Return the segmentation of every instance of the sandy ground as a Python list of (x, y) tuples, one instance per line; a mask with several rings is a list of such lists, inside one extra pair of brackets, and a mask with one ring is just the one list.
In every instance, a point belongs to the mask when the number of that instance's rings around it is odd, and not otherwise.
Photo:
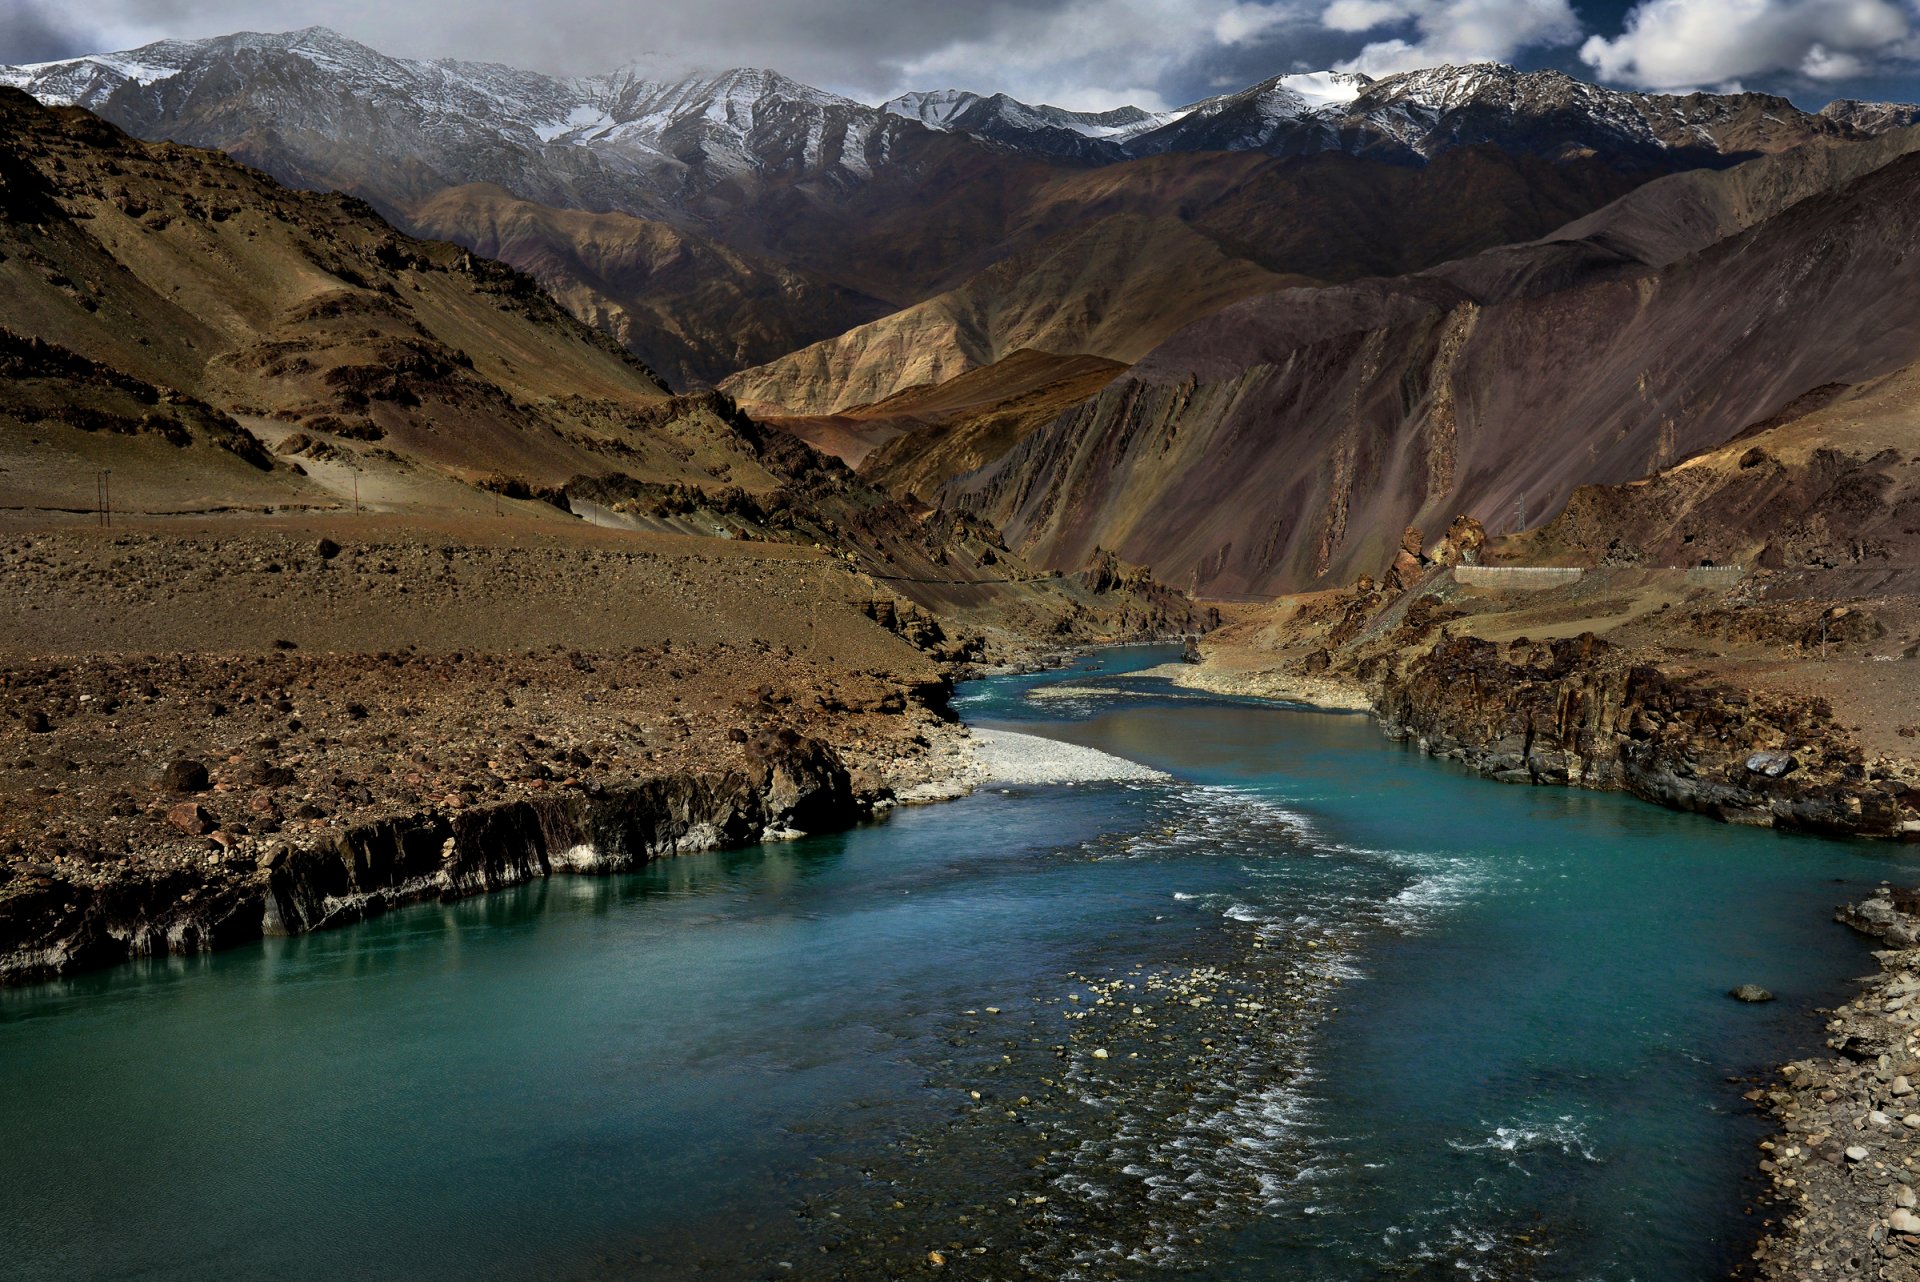
[(126, 521), (109, 531), (81, 524), (0, 523), (0, 655), (274, 651), (285, 640), (302, 650), (373, 651), (395, 648), (529, 650), (556, 644), (588, 649), (764, 642), (851, 668), (931, 668), (917, 651), (860, 613), (875, 586), (829, 556), (811, 548), (598, 529), (581, 522), (403, 519), (370, 515), (261, 521), (207, 519)]
[(1205, 664), (1166, 664), (1135, 675), (1167, 679), (1179, 687), (1218, 695), (1263, 698), (1338, 711), (1371, 711), (1372, 700), (1363, 686), (1351, 680), (1292, 672), (1261, 666), (1258, 657), (1223, 650), (1217, 659), (1210, 655)]

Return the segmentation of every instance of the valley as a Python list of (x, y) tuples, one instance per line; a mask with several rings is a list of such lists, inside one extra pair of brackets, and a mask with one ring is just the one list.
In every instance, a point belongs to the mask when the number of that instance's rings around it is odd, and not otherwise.
[[(1251, 1268), (1308, 1240), (1337, 1277), (1382, 1264), (1364, 1232), (1309, 1233), (1257, 1209), (1308, 1165), (1273, 1110), (1303, 1091), (1354, 1126), (1316, 1056), (1323, 1037), (1368, 1065), (1373, 1025), (1337, 1018), (1336, 989), (1379, 971), (1489, 1013), (1470, 1055), (1505, 1057), (1512, 1008), (1389, 941), (1401, 924), (1517, 966), (1503, 941), (1570, 877), (1626, 915), (1580, 851), (1607, 850), (1651, 893), (1658, 842), (1714, 850), (1685, 873), (1723, 897), (1751, 859), (1767, 911), (1806, 913), (1817, 866), (1859, 897), (1910, 868), (1920, 812), (1920, 107), (1839, 98), (1817, 111), (1751, 91), (1648, 93), (1484, 62), (1375, 74), (1297, 69), (1183, 105), (1072, 110), (954, 88), (861, 102), (764, 68), (562, 76), (490, 63), (399, 58), (317, 26), (0, 67), (0, 981), (36, 1003), (148, 967), (271, 966), (291, 937), (394, 920), (497, 891), (543, 905), (555, 877), (657, 878), (657, 861), (799, 841), (963, 863), (914, 804), (950, 800), (980, 842), (1024, 831), (1050, 871), (1144, 851), (1149, 892), (1107, 869), (1062, 874), (1143, 914), (1194, 869), (1213, 888), (1186, 944), (1147, 914), (1169, 1025), (1120, 1001), (1125, 941), (1078, 903), (1063, 952), (1113, 963), (1081, 1011), (1149, 1059), (1178, 1044), (1209, 1123), (1077, 1032), (1007, 1038), (1002, 1062), (1028, 1089), (1005, 1111), (965, 1056), (928, 1060), (929, 1081), (969, 1082), (977, 1118), (901, 1112), (901, 1149), (798, 1145), (888, 1172), (886, 1204), (836, 1186), (834, 1219), (783, 1235), (757, 1183), (753, 1241), (891, 1273), (994, 1258), (990, 1277)], [(1775, 915), (1754, 931), (1816, 955), (1790, 1020), (1726, 1036), (1796, 1070), (1795, 1083), (1728, 1061), (1686, 1106), (1772, 1118), (1872, 1194), (1763, 1159), (1774, 1197), (1737, 1233), (1727, 1137), (1663, 1119), (1722, 1181), (1684, 1194), (1727, 1235), (1674, 1247), (1691, 1269), (1753, 1260), (1764, 1279), (1846, 1274), (1868, 1241), (1886, 1279), (1920, 1278), (1905, 1132), (1861, 1121), (1862, 1159), (1826, 1131), (1885, 1110), (1920, 1056), (1892, 1011), (1850, 1006), (1830, 1048), (1873, 1044), (1873, 1071), (1816, 1063), (1812, 1002), (1835, 1002), (1853, 954)], [(1499, 1276), (1652, 1276), (1576, 1218), (1533, 1238), (1531, 1196), (1505, 1187), (1472, 1252), (1427, 1233), (1415, 1277), (1495, 1252)], [(1109, 1103), (1133, 1119), (1114, 1151), (1207, 1197), (1168, 1211), (1151, 1181), (1115, 1207), (1069, 1145)], [(1720, 900), (1689, 963), (1699, 974), (1774, 966)], [(655, 1261), (614, 1247), (613, 1275), (741, 1266), (694, 1230)], [(1513, 784), (1495, 808), (1533, 835), (1524, 851), (1428, 793)], [(1029, 1186), (997, 1225), (956, 1153)], [(1677, 1031), (1709, 989), (1654, 992), (1638, 972), (1620, 981)], [(1855, 927), (1910, 949), (1909, 898), (1892, 892)], [(1595, 1114), (1633, 1178), (1604, 1192), (1643, 1215), (1656, 1177)], [(1231, 1129), (1245, 1165), (1191, 1161), (1187, 1125)], [(1581, 1028), (1548, 1072), (1623, 1072)], [(1039, 925), (1015, 978), (1064, 1002)], [(925, 979), (887, 935), (860, 945), (876, 972)], [(1474, 873), (1459, 897), (1428, 901), (1430, 858)], [(1347, 1164), (1341, 1215), (1370, 1205), (1370, 1167)], [(1287, 928), (1270, 876), (1319, 905)], [(1435, 816), (1436, 855), (1393, 807)], [(906, 914), (909, 950), (952, 923)], [(875, 1008), (886, 1027), (921, 1008), (894, 993)], [(1574, 1185), (1586, 1141), (1552, 1141)], [(1444, 1153), (1397, 1157), (1444, 1184)], [(1322, 944), (1360, 969), (1316, 969)], [(1048, 1148), (1020, 1157), (1030, 1115)], [(1468, 946), (1456, 908), (1491, 932)]]

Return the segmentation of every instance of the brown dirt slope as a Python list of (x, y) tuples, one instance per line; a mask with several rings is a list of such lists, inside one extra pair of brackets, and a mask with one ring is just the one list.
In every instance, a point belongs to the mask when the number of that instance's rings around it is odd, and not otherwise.
[(80, 110), (50, 111), (11, 91), (0, 97), (9, 129), (0, 139), (6, 218), (0, 225), (0, 366), (0, 506), (46, 516), (92, 511), (101, 471), (110, 471), (116, 515), (229, 512), (262, 519), (307, 510), (538, 526), (579, 526), (581, 517), (624, 529), (784, 544), (848, 562), (869, 578), (864, 596), (979, 613), (979, 622), (1028, 632), (1152, 628), (1187, 610), (1169, 594), (1102, 593), (1031, 569), (982, 526), (895, 501), (786, 435), (766, 430), (716, 394), (672, 398), (627, 352), (559, 309), (529, 278), (446, 244), (408, 240), (353, 200), (297, 193), (216, 154), (136, 141)]
[(796, 414), (824, 414), (872, 404), (915, 386), (938, 384), (1026, 349), (1064, 356), (1089, 355), (1129, 364), (1189, 322), (1243, 298), (1294, 283), (1222, 250), (1214, 241), (1174, 219), (1119, 215), (1074, 230), (1030, 252), (998, 263), (963, 285), (914, 306), (725, 381), (722, 388), (750, 407)]
[(276, 446), (300, 432), (310, 462), (345, 459), (364, 470), (412, 474), (416, 490), (439, 477), (468, 482), (501, 471), (544, 485), (613, 467), (661, 481), (771, 481), (713, 417), (671, 401), (654, 376), (614, 343), (568, 316), (526, 277), (449, 245), (407, 239), (355, 200), (290, 191), (218, 154), (136, 141), (82, 111), (50, 111), (9, 90), (0, 95), (0, 176), (7, 198), (0, 234), (0, 315), (14, 375), (0, 395), (0, 414), (32, 430), (6, 432), (3, 486), (12, 506), (91, 507), (96, 469), (114, 468), (127, 501), (164, 510), (226, 502), (328, 505), (350, 472), (276, 464), (254, 445), (212, 459), (225, 472), (241, 456), (259, 475), (235, 475), (224, 500), (191, 481), (202, 444), (259, 437)]
[(1125, 366), (1093, 357), (1054, 358), (1031, 352), (1019, 352), (993, 366), (963, 376), (936, 388), (913, 389), (868, 410), (883, 422), (904, 424), (906, 431), (873, 452), (862, 465), (862, 475), (898, 494), (937, 495), (946, 482), (1000, 456), (1071, 406), (1080, 403), (1124, 373)]
[(879, 317), (890, 309), (887, 305), (768, 262), (756, 260), (684, 229), (618, 212), (594, 213), (550, 207), (519, 199), (493, 184), (473, 184), (444, 191), (403, 211), (404, 224), (418, 234), (454, 241), (529, 273), (574, 315), (615, 338), (678, 388), (712, 385), (733, 372), (766, 362)]
[(1911, 255), (1920, 159), (1907, 154), (1666, 266), (1634, 263), (1587, 240), (1534, 248), (1560, 267), (1510, 273), (1511, 251), (1492, 254), (1497, 269), (1481, 273), (1458, 266), (1411, 278), (1265, 295), (1188, 327), (1091, 401), (1025, 440), (1006, 458), (948, 488), (1044, 563), (1075, 564), (1097, 545), (1154, 565), (1176, 582), (1220, 594), (1275, 592), (1385, 572), (1405, 526), (1433, 527), (1464, 511), (1498, 530), (1558, 509), (1579, 484), (1629, 482), (1726, 441), (1820, 387), (1877, 379), (1920, 358), (1920, 321)]

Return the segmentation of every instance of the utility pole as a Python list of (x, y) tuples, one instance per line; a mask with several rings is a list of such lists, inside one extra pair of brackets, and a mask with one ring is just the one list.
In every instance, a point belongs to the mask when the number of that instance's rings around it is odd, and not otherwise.
[(357, 464), (351, 465), (353, 474), (354, 510), (357, 515), (361, 510), (359, 492), (359, 468)]
[(1516, 502), (1516, 533), (1526, 530), (1526, 497), (1523, 491)]
[(99, 525), (103, 528), (111, 528), (111, 518), (110, 470), (99, 470), (96, 475), (96, 500)]

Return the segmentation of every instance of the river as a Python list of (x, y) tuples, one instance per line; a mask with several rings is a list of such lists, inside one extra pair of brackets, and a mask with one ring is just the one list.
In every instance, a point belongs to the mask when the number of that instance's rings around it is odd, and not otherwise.
[[(1112, 651), (1065, 670), (965, 686), (957, 705), (970, 722), (1075, 742), (1168, 771), (1171, 781), (989, 789), (831, 837), (667, 862), (615, 879), (564, 877), (453, 905), (422, 905), (342, 930), (0, 993), (0, 1279), (476, 1279), (887, 1278), (935, 1270), (976, 1278), (1493, 1279), (1693, 1280), (1723, 1276), (1752, 1245), (1755, 1146), (1767, 1126), (1742, 1095), (1771, 1064), (1820, 1049), (1819, 1007), (1872, 967), (1863, 944), (1830, 920), (1833, 905), (1916, 868), (1898, 849), (1729, 828), (1610, 795), (1494, 785), (1386, 742), (1367, 719), (1206, 698), (1126, 675), (1169, 657), (1148, 649)], [(1781, 999), (1749, 1007), (1724, 996), (1748, 981)]]

